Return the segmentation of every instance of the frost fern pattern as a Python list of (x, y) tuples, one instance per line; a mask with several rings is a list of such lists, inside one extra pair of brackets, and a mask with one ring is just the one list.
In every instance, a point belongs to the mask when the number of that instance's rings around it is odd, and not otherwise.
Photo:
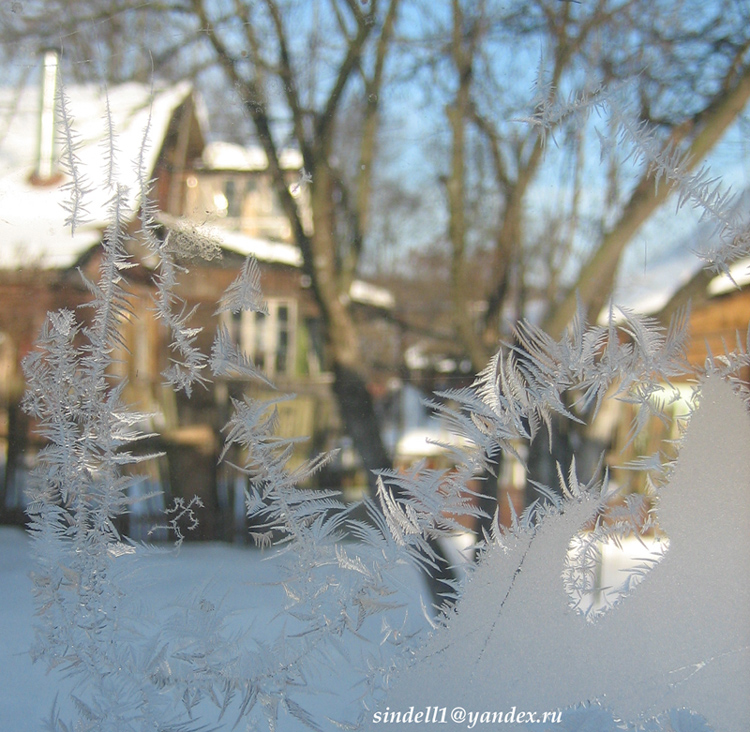
[[(410, 615), (418, 589), (408, 587), (397, 577), (404, 564), (429, 572), (438, 561), (432, 542), (452, 536), (459, 516), (479, 514), (467, 496), (467, 482), (478, 474), (492, 474), (500, 452), (518, 456), (516, 444), (533, 440), (554, 415), (577, 421), (597, 412), (606, 398), (619, 398), (639, 406), (632, 434), (637, 434), (660, 405), (653, 395), (683, 370), (686, 313), (679, 314), (668, 329), (636, 313), (624, 312), (620, 324), (586, 325), (581, 313), (557, 342), (530, 323), (518, 324), (513, 344), (502, 348), (470, 388), (448, 393), (432, 406), (457, 439), (445, 446), (457, 468), (450, 471), (417, 469), (405, 474), (390, 472), (379, 475), (377, 495), (353, 506), (344, 504), (334, 491), (300, 491), (298, 484), (326, 464), (324, 455), (290, 473), (286, 465), (295, 441), (277, 437), (279, 395), (268, 401), (234, 398), (221, 459), (233, 460), (245, 487), (246, 511), (257, 527), (252, 536), (261, 547), (276, 543), (283, 554), (282, 584), (287, 598), (277, 636), (239, 642), (222, 608), (199, 595), (165, 624), (142, 612), (137, 603), (138, 581), (131, 564), (147, 565), (152, 551), (124, 540), (115, 529), (115, 519), (128, 509), (131, 481), (121, 468), (147, 458), (130, 450), (143, 436), (136, 427), (144, 417), (127, 410), (122, 399), (124, 383), (113, 376), (113, 353), (122, 346), (121, 323), (129, 314), (126, 274), (131, 267), (125, 190), (117, 184), (115, 132), (110, 128), (108, 155), (112, 221), (103, 238), (99, 277), (85, 283), (92, 296), (85, 322), (67, 309), (49, 314), (35, 350), (24, 363), (28, 389), (24, 404), (48, 444), (40, 454), (29, 502), (30, 527), (37, 564), (34, 586), (39, 622), (34, 654), (53, 668), (59, 666), (79, 680), (75, 722), (64, 722), (54, 710), (49, 725), (58, 732), (74, 729), (132, 732), (157, 729), (187, 732), (226, 722), (277, 729), (282, 712), (312, 730), (329, 725), (307, 710), (302, 693), (324, 687), (325, 671), (344, 665), (361, 684), (363, 701), (371, 707), (384, 697), (392, 672), (415, 654), (435, 626), (431, 611)], [(209, 357), (195, 347), (197, 332), (190, 324), (191, 311), (173, 290), (185, 266), (177, 263), (186, 246), (215, 256), (216, 244), (182, 228), (161, 239), (143, 154), (149, 142), (146, 128), (139, 159), (141, 237), (157, 260), (155, 308), (172, 337), (172, 364), (163, 376), (172, 387), (189, 392), (211, 378), (242, 377), (273, 386), (220, 328)], [(532, 545), (541, 526), (590, 497), (603, 502), (609, 495), (606, 480), (580, 484), (573, 466), (559, 466), (560, 490), (538, 486), (550, 502), (532, 506), (504, 533), (494, 524), (482, 547)], [(249, 259), (218, 305), (218, 312), (264, 312), (257, 265)], [(72, 183), (69, 224), (73, 229), (82, 221), (87, 183), (76, 176), (74, 121), (66, 116), (64, 134)], [(711, 368), (733, 376), (748, 363), (747, 347), (718, 356)], [(565, 569), (572, 594), (591, 582), (584, 567)], [(633, 505), (620, 525), (600, 527), (595, 540), (613, 537), (641, 510)], [(722, 209), (720, 199), (695, 195), (699, 202)], [(355, 725), (365, 720), (365, 705), (354, 719), (334, 721)], [(551, 111), (540, 106), (538, 121), (546, 125)], [(198, 715), (208, 703), (215, 713), (208, 721)], [(699, 192), (703, 184), (699, 178), (682, 184)], [(573, 112), (589, 106), (586, 100), (573, 100)], [(520, 564), (507, 569), (512, 579), (521, 568)], [(366, 638), (374, 626), (378, 643)], [(665, 476), (670, 466), (654, 462)]]

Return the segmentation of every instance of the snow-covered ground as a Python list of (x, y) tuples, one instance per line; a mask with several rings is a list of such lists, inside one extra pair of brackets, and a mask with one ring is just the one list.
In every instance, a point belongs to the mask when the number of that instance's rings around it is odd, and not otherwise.
[[(150, 582), (145, 582), (144, 605), (157, 608), (170, 608), (192, 592), (199, 591), (232, 611), (237, 628), (245, 628), (252, 636), (262, 638), (285, 604), (284, 592), (277, 584), (279, 569), (277, 560), (255, 549), (216, 544), (185, 544), (178, 553), (166, 552), (160, 557), (154, 557)], [(2, 600), (0, 604), (0, 666), (5, 680), (0, 690), (0, 730), (11, 732), (39, 732), (56, 702), (64, 716), (70, 705), (71, 683), (58, 671), (47, 672), (43, 663), (32, 663), (29, 650), (33, 640), (34, 613), (30, 575), (34, 565), (29, 553), (30, 541), (21, 529), (0, 526), (0, 584)], [(359, 694), (358, 690), (346, 687), (346, 680), (341, 680), (340, 694), (311, 700), (307, 708), (325, 717), (343, 718)], [(609, 546), (603, 570), (610, 583), (632, 563), (632, 548), (628, 543), (619, 553)], [(291, 730), (301, 726), (296, 720), (289, 720)]]
[[(47, 673), (43, 663), (33, 663), (28, 652), (33, 640), (34, 611), (30, 576), (33, 566), (29, 552), (30, 542), (21, 529), (0, 526), (0, 667), (3, 681), (0, 687), (0, 732), (41, 732), (56, 700), (63, 714), (69, 707), (71, 686), (58, 670)], [(279, 578), (278, 563), (256, 549), (217, 544), (184, 544), (178, 555), (172, 552), (154, 558), (153, 578), (146, 585), (144, 604), (154, 607), (170, 608), (181, 598), (199, 590), (234, 612), (232, 621), (254, 636), (261, 636), (283, 607), (285, 600), (283, 589), (275, 584)], [(360, 692), (343, 687), (341, 695), (311, 701), (317, 708), (313, 711), (334, 717)], [(296, 729), (302, 726), (293, 722), (284, 729)], [(226, 728), (231, 729), (234, 719)]]
[(49, 712), (57, 691), (56, 684), (45, 672), (42, 667), (33, 665), (28, 653), (32, 638), (33, 607), (29, 574), (31, 566), (28, 550), (29, 543), (21, 529), (0, 527), (0, 666), (2, 670), (3, 682), (0, 688), (0, 718), (3, 729), (15, 732), (39, 732), (41, 712)]

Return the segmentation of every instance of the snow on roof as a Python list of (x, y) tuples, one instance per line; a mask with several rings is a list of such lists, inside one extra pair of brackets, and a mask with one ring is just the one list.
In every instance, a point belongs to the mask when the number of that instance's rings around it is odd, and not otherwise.
[[(202, 155), (203, 161), (208, 169), (219, 170), (248, 171), (262, 171), (268, 167), (268, 159), (263, 149), (259, 146), (243, 146), (228, 142), (216, 141), (206, 145)], [(297, 149), (282, 149), (279, 154), (279, 161), (283, 170), (300, 170), (303, 166), (302, 154)]]
[(447, 454), (446, 446), (472, 448), (474, 443), (464, 437), (456, 435), (440, 427), (413, 428), (404, 433), (397, 443), (395, 452), (398, 458), (421, 458)]
[(146, 130), (149, 138), (144, 160), (147, 173), (151, 175), (167, 128), (174, 112), (190, 93), (191, 87), (188, 82), (155, 91), (148, 85), (130, 83), (109, 88), (107, 92), (95, 85), (70, 85), (63, 89), (67, 98), (75, 132), (81, 144), (77, 152), (81, 171), (92, 189), (84, 201), (88, 222), (76, 229), (74, 237), (64, 223), (68, 215), (62, 204), (68, 199), (63, 187), (68, 179), (65, 175), (57, 185), (35, 186), (29, 182), (36, 166), (38, 132), (40, 113), (40, 90), (35, 84), (21, 89), (0, 86), (0, 269), (36, 266), (44, 268), (65, 268), (73, 265), (84, 252), (100, 240), (102, 231), (109, 219), (108, 204), (113, 192), (106, 184), (106, 141), (108, 137), (106, 106), (108, 97), (116, 139), (116, 168), (119, 183), (127, 187), (129, 207), (135, 209), (139, 189), (136, 163)]
[(414, 458), (435, 456), (445, 453), (444, 444), (448, 443), (450, 437), (447, 431), (424, 428), (411, 430), (402, 436), (399, 440), (396, 447), (396, 453), (398, 457), (407, 457)]
[[(160, 222), (169, 229), (177, 231), (189, 229), (191, 233), (201, 235), (225, 249), (245, 257), (252, 256), (260, 262), (267, 262), (271, 264), (285, 264), (291, 267), (301, 268), (303, 264), (302, 253), (297, 246), (281, 241), (272, 241), (225, 229), (220, 226), (208, 226), (191, 223), (162, 212), (156, 216)], [(389, 311), (397, 305), (392, 293), (384, 288), (361, 280), (354, 280), (349, 289), (349, 297), (355, 302)]]
[[(178, 219), (162, 212), (158, 214), (159, 221), (168, 228), (179, 231), (187, 228), (192, 232), (203, 236), (227, 250), (245, 256), (252, 256), (260, 262), (286, 265), (298, 268), (303, 267), (303, 257), (298, 247), (293, 244), (253, 237), (217, 226), (198, 225)], [(352, 301), (386, 310), (395, 308), (395, 299), (390, 291), (361, 280), (353, 280), (348, 294)]]
[[(641, 271), (632, 271), (620, 274), (612, 299), (615, 305), (647, 315), (659, 313), (679, 291), (693, 279), (706, 264), (699, 256), (700, 251), (708, 251), (718, 243), (720, 235), (715, 222), (707, 220), (699, 223), (687, 237), (681, 240), (665, 255), (648, 264)], [(708, 286), (708, 295), (713, 296), (736, 289), (735, 282), (739, 285), (750, 283), (750, 260), (745, 259), (732, 265), (730, 271), (734, 282), (724, 274), (714, 278)], [(750, 208), (750, 188), (737, 197), (733, 212), (745, 219)], [(609, 315), (608, 306), (600, 313), (599, 322), (607, 322)]]
[(711, 280), (708, 286), (708, 294), (711, 296), (716, 296), (728, 293), (734, 291), (738, 288), (750, 284), (750, 258), (745, 258), (735, 262), (730, 266), (728, 274), (721, 274)]
[[(703, 263), (686, 245), (684, 249), (673, 252), (667, 257), (648, 265), (639, 271), (630, 273), (618, 283), (611, 299), (616, 307), (634, 311), (641, 314), (650, 315), (660, 312), (677, 292), (683, 287), (701, 270)], [(601, 323), (609, 320), (609, 306), (602, 311), (599, 317)]]
[(258, 261), (288, 265), (297, 268), (301, 268), (303, 264), (302, 254), (297, 246), (288, 243), (272, 241), (255, 237), (251, 237), (234, 231), (225, 230), (219, 227), (212, 227), (210, 233), (213, 238), (221, 242), (222, 246), (229, 250), (244, 256), (252, 255)]
[(387, 310), (395, 308), (395, 299), (393, 295), (389, 290), (361, 280), (354, 280), (351, 285), (349, 293), (352, 300), (356, 302)]

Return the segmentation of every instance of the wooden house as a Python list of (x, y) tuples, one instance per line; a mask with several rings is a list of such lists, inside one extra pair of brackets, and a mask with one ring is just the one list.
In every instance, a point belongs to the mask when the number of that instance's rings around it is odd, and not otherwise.
[[(69, 85), (60, 95), (56, 54), (49, 52), (44, 59), (40, 84), (0, 88), (0, 337), (0, 442), (3, 461), (0, 488), (0, 520), (22, 520), (24, 480), (39, 444), (19, 405), (25, 387), (20, 363), (31, 349), (48, 311), (63, 308), (76, 309), (91, 298), (80, 273), (96, 281), (104, 231), (111, 218), (110, 200), (113, 194), (107, 163), (110, 148), (116, 150), (116, 181), (127, 188), (128, 218), (131, 235), (140, 228), (137, 213), (141, 176), (154, 180), (157, 192), (174, 192), (175, 172), (187, 166), (191, 155), (199, 154), (204, 144), (190, 84), (171, 85), (166, 87), (126, 84), (103, 91), (98, 85)], [(152, 386), (158, 380), (161, 341), (150, 305), (153, 288), (152, 273), (143, 261), (134, 260), (137, 266), (128, 272), (133, 317), (121, 328), (129, 356), (120, 367), (129, 378), (128, 397), (148, 409), (158, 403), (159, 395)], [(74, 228), (68, 223), (71, 177), (65, 167), (61, 107), (63, 98), (75, 142), (76, 172), (84, 182), (83, 207)], [(133, 161), (141, 159), (142, 172)], [(77, 311), (86, 318), (86, 309)]]
[[(199, 532), (202, 537), (230, 537), (242, 489), (217, 465), (222, 430), (234, 398), (295, 392), (296, 398), (280, 405), (281, 435), (313, 437), (294, 459), (300, 462), (311, 450), (325, 447), (339, 426), (317, 308), (297, 249), (290, 241), (289, 225), (276, 205), (264, 160), (258, 150), (221, 144), (205, 145), (200, 103), (187, 83), (161, 88), (129, 83), (103, 91), (97, 86), (67, 86), (64, 91), (68, 113), (77, 136), (77, 171), (87, 182), (86, 214), (71, 233), (64, 206), (71, 181), (60, 161), (59, 116), (55, 56), (46, 59), (41, 83), (21, 90), (0, 89), (0, 198), (0, 438), (5, 444), (5, 468), (0, 486), (0, 520), (23, 520), (23, 481), (38, 445), (19, 405), (24, 388), (20, 362), (31, 347), (48, 311), (63, 307), (74, 309), (91, 298), (80, 274), (96, 280), (104, 231), (111, 218), (106, 163), (110, 126), (114, 128), (118, 183), (127, 185), (133, 267), (127, 271), (132, 315), (122, 323), (123, 344), (112, 367), (126, 379), (125, 402), (150, 417), (140, 428), (155, 435), (142, 449), (163, 451), (167, 457), (146, 463), (145, 493), (161, 487), (168, 499), (199, 497), (205, 506)], [(280, 390), (242, 380), (223, 379), (188, 395), (165, 386), (162, 374), (171, 359), (169, 335), (153, 310), (155, 261), (139, 240), (138, 197), (142, 177), (153, 181), (151, 195), (158, 208), (159, 236), (197, 240), (205, 236), (217, 245), (214, 258), (204, 259), (176, 246), (179, 264), (184, 268), (176, 292), (195, 313), (191, 326), (200, 328), (197, 346), (208, 355), (218, 327), (226, 326), (238, 345)], [(258, 260), (268, 315), (249, 312), (215, 315), (218, 301), (250, 255)], [(392, 296), (383, 289), (355, 280), (350, 293), (364, 321), (393, 307)], [(282, 158), (309, 227), (311, 219), (305, 208), (304, 176), (294, 151), (286, 151)], [(164, 503), (153, 503), (132, 513), (130, 533), (143, 536)]]

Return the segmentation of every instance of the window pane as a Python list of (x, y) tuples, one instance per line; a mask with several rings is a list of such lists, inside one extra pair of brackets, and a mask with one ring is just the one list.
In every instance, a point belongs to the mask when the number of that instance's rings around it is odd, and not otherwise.
[(225, 182), (224, 192), (227, 202), (227, 216), (235, 218), (241, 216), (241, 198), (238, 193), (235, 181), (230, 179)]

